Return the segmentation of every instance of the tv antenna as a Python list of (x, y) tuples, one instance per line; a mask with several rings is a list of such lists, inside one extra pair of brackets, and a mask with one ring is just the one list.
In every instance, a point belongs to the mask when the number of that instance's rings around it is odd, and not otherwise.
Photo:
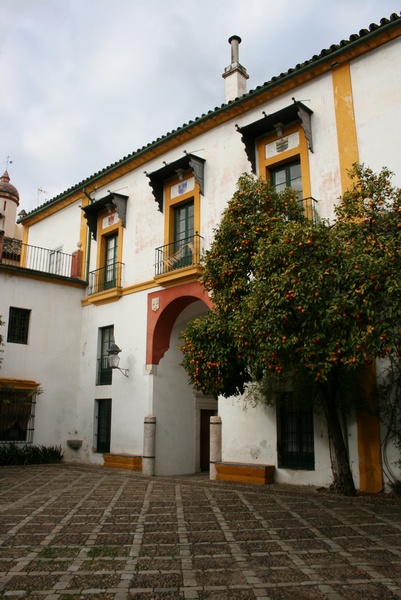
[(6, 160), (2, 162), (6, 164), (6, 170), (8, 170), (8, 167), (10, 163), (11, 165), (13, 161), (12, 161), (10, 156), (8, 155), (6, 158)]
[(39, 204), (40, 195), (43, 194), (48, 194), (48, 192), (47, 191), (42, 188), (44, 187), (41, 187), (37, 189), (37, 204)]

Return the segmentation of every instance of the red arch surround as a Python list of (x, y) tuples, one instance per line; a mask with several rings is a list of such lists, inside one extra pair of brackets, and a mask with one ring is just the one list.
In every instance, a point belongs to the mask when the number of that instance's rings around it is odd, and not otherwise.
[(201, 300), (210, 308), (212, 308), (212, 302), (208, 294), (198, 281), (192, 283), (186, 284), (153, 292), (148, 295), (147, 322), (147, 338), (146, 363), (157, 365), (166, 352), (169, 348), (170, 339), (172, 328), (179, 314), (189, 305), (197, 300)]

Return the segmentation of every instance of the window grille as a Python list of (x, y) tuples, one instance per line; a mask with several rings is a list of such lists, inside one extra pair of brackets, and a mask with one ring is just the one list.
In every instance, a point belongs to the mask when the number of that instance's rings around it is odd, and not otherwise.
[(36, 398), (36, 394), (34, 390), (27, 390), (4, 388), (0, 388), (0, 442), (17, 442), (32, 443), (33, 441)]
[(102, 400), (97, 400), (97, 427), (96, 452), (102, 453), (106, 453), (110, 452), (111, 430), (111, 399), (104, 399)]
[(277, 427), (278, 431), (278, 466), (282, 468), (314, 470), (315, 466), (314, 449), (314, 438), (313, 411), (304, 407), (300, 408), (293, 405), (291, 394), (286, 394), (278, 411)]
[(27, 309), (18, 308), (14, 307), (10, 307), (9, 316), (7, 342), (13, 343), (26, 344), (28, 343), (28, 336), (30, 315), (31, 311)]

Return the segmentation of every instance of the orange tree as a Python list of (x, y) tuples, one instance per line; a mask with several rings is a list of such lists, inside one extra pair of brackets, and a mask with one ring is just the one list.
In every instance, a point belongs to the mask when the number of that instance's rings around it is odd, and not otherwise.
[[(295, 391), (307, 388), (306, 403), (323, 406), (336, 459), (336, 475), (345, 494), (354, 495), (355, 490), (339, 414), (348, 401), (355, 409), (358, 395), (346, 393), (351, 381), (357, 381), (362, 368), (369, 368), (378, 357), (399, 356), (401, 343), (401, 192), (390, 185), (391, 173), (385, 168), (378, 176), (363, 166), (355, 165), (350, 173), (351, 187), (339, 203), (332, 223), (307, 219), (293, 189), (278, 194), (264, 181), (246, 175), (240, 178), (236, 192), (224, 212), (210, 249), (205, 255), (203, 284), (213, 297), (214, 308), (206, 317), (192, 321), (182, 337), (183, 364), (193, 386), (207, 394), (227, 396), (243, 393), (248, 381), (260, 382), (262, 389), (271, 391), (290, 377)], [(280, 395), (269, 393), (266, 398), (267, 403), (279, 402)]]

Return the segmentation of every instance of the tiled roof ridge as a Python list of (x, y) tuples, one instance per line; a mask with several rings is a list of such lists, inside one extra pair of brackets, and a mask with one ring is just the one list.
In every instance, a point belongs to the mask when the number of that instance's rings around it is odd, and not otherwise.
[(382, 18), (379, 25), (375, 23), (371, 23), (368, 28), (361, 29), (358, 34), (351, 34), (348, 40), (342, 40), (337, 44), (332, 44), (329, 48), (321, 50), (320, 54), (311, 56), (313, 57), (277, 76), (273, 76), (270, 80), (260, 85), (249, 91), (240, 97), (218, 106), (178, 127), (148, 143), (113, 163), (94, 173), (90, 176), (74, 185), (26, 214), (20, 221), (24, 220), (36, 212), (40, 211), (64, 197), (84, 187), (94, 179), (104, 174), (125, 162), (144, 152), (152, 147), (165, 141), (170, 137), (173, 137), (187, 128), (195, 125), (200, 121), (211, 116), (217, 112), (225, 109), (240, 101), (243, 101), (250, 97), (261, 92), (270, 85), (279, 81), (290, 75), (295, 74), (302, 69), (342, 49), (347, 46), (360, 40), (373, 32), (401, 19), (397, 13), (392, 13), (389, 18)]
[(3, 253), (7, 252), (9, 253), (18, 254), (18, 255), (21, 253), (22, 241), (15, 238), (7, 237), (5, 235), (3, 244)]

